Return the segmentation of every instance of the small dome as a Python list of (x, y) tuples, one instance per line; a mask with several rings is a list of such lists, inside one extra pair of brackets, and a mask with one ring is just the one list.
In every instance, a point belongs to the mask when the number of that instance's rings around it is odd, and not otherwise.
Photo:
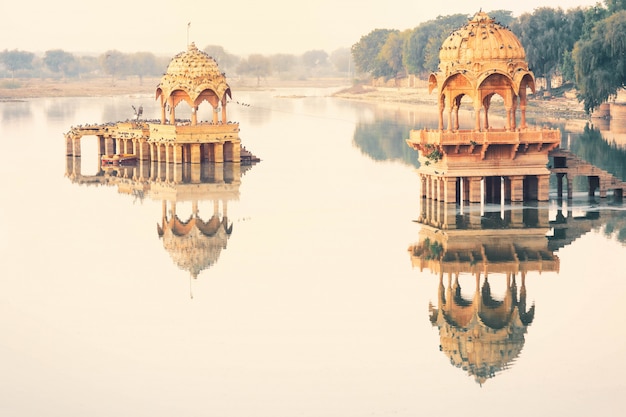
[(443, 66), (447, 64), (453, 65), (455, 69), (464, 68), (471, 69), (475, 63), (486, 64), (491, 61), (520, 61), (525, 64), (526, 57), (524, 49), (517, 36), (507, 28), (496, 22), (484, 12), (479, 12), (463, 27), (453, 32), (443, 43), (440, 50), (440, 61)]
[(188, 47), (188, 51), (179, 53), (173, 57), (167, 68), (166, 76), (174, 77), (195, 78), (202, 78), (206, 77), (211, 78), (223, 77), (215, 60), (206, 53), (198, 49), (193, 42)]
[(162, 78), (160, 83), (157, 88), (156, 95), (158, 98), (161, 94), (166, 98), (170, 96), (174, 91), (180, 90), (185, 92), (193, 103), (204, 92), (208, 90), (212, 92), (221, 100), (226, 94), (230, 95), (230, 88), (227, 83), (225, 75), (220, 70), (216, 61), (206, 53), (198, 49), (194, 43), (190, 43), (186, 52), (182, 52), (174, 56), (168, 66), (167, 71)]

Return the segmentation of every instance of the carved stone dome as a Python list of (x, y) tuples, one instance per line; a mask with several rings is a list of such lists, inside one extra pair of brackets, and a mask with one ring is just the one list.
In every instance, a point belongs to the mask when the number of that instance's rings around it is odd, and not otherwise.
[(479, 12), (463, 27), (451, 33), (441, 46), (439, 57), (442, 65), (449, 63), (469, 69), (477, 62), (484, 63), (495, 60), (506, 61), (520, 61), (525, 63), (526, 59), (525, 50), (516, 35), (507, 28), (498, 23), (484, 12)]
[[(166, 98), (170, 96), (174, 92), (178, 90), (185, 92), (189, 96), (190, 105), (198, 104), (196, 101), (204, 91), (211, 91), (220, 101), (224, 98), (226, 94), (230, 95), (230, 88), (227, 83), (225, 75), (221, 72), (216, 61), (206, 53), (198, 49), (193, 42), (188, 46), (188, 50), (180, 53), (174, 56), (169, 64), (166, 72), (157, 88), (156, 97), (162, 95)], [(217, 107), (217, 100), (209, 100), (214, 107)]]

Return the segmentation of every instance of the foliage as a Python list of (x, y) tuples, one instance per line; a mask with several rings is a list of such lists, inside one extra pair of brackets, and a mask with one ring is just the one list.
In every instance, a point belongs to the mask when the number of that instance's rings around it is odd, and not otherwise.
[(585, 111), (591, 112), (601, 104), (617, 94), (618, 89), (623, 88), (626, 83), (626, 36), (626, 11), (620, 11), (597, 23), (589, 39), (583, 39), (576, 44), (573, 53), (575, 64), (576, 79), (579, 92), (579, 99), (584, 102)]
[(350, 48), (340, 48), (330, 53), (329, 60), (337, 71), (344, 73), (347, 73), (351, 71), (351, 63)]
[(252, 54), (246, 59), (241, 61), (237, 69), (238, 72), (242, 74), (248, 74), (253, 76), (257, 78), (257, 86), (259, 86), (261, 78), (264, 78), (271, 75), (272, 71), (270, 59), (260, 54)]
[(390, 77), (395, 75), (394, 70), (380, 54), (382, 48), (391, 33), (397, 33), (397, 30), (383, 29), (375, 29), (367, 35), (361, 37), (358, 43), (352, 45), (352, 54), (355, 67), (361, 72), (370, 74), (374, 77)]
[(76, 75), (79, 70), (78, 61), (73, 54), (60, 49), (46, 51), (43, 60), (44, 64), (50, 71), (63, 74), (63, 76)]
[(240, 58), (235, 55), (228, 53), (222, 46), (216, 45), (206, 45), (203, 50), (206, 53), (216, 61), (221, 71), (228, 74), (230, 71), (234, 71), (238, 64), (239, 64)]
[(35, 57), (34, 53), (25, 51), (20, 51), (16, 49), (10, 51), (5, 49), (3, 52), (0, 52), (0, 64), (3, 64), (11, 73), (13, 78), (16, 71), (21, 70), (26, 70), (31, 69), (33, 65), (33, 61)]
[(546, 7), (536, 9), (532, 14), (528, 13), (522, 14), (519, 18), (511, 27), (512, 31), (517, 35), (524, 46), (529, 66), (537, 76), (546, 78), (547, 89), (551, 90), (551, 78), (558, 70), (562, 61), (564, 51), (570, 50), (577, 38), (576, 36), (572, 41), (569, 32), (570, 28), (562, 8), (557, 9)]
[(366, 155), (376, 161), (400, 161), (407, 165), (416, 167), (419, 166), (414, 150), (407, 145), (405, 140), (409, 134), (409, 127), (391, 120), (385, 119), (370, 123), (360, 123), (356, 126), (353, 138), (354, 145)]

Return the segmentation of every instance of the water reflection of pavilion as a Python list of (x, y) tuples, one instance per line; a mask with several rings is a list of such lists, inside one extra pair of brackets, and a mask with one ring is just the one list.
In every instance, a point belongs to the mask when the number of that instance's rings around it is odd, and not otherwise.
[[(465, 370), (480, 384), (504, 370), (518, 357), (524, 345), (526, 329), (533, 321), (535, 308), (527, 305), (526, 274), (532, 271), (559, 271), (559, 259), (549, 248), (547, 235), (550, 229), (547, 207), (543, 205), (483, 213), (468, 212), (463, 213), (443, 203), (425, 207), (418, 221), (422, 224), (418, 243), (409, 247), (412, 266), (420, 270), (427, 269), (439, 276), (437, 306), (429, 305), (431, 325), (438, 327), (440, 336), (440, 349), (449, 357), (452, 364)], [(460, 277), (465, 275), (473, 278), (473, 297), (463, 297)], [(491, 284), (500, 279), (505, 279), (505, 293), (497, 297), (492, 294)]]
[[(218, 261), (222, 250), (226, 248), (228, 240), (232, 232), (232, 225), (228, 217), (228, 203), (239, 199), (239, 189), (241, 182), (241, 175), (252, 166), (237, 163), (169, 164), (140, 161), (135, 166), (119, 166), (103, 169), (94, 175), (81, 175), (80, 157), (67, 156), (66, 161), (66, 175), (74, 184), (116, 186), (119, 193), (131, 195), (140, 199), (148, 198), (162, 202), (162, 215), (157, 228), (158, 235), (174, 263), (181, 269), (189, 272), (191, 278), (197, 278), (201, 271), (208, 269)], [(191, 214), (187, 219), (181, 218), (176, 211), (179, 203), (191, 204)], [(208, 204), (212, 209), (209, 216), (202, 218), (199, 207), (201, 203), (205, 212)]]

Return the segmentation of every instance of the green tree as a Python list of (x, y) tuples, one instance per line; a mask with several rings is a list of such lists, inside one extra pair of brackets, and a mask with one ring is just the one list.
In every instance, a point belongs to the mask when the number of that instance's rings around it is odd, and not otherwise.
[(394, 71), (380, 54), (382, 48), (391, 33), (397, 33), (397, 30), (383, 29), (375, 29), (367, 35), (361, 37), (358, 43), (354, 44), (351, 49), (352, 56), (356, 69), (364, 73), (368, 73), (375, 77), (388, 76), (394, 75)]
[(551, 91), (551, 79), (560, 70), (563, 57), (565, 51), (571, 50), (578, 37), (569, 33), (576, 26), (569, 26), (565, 14), (561, 8), (542, 7), (535, 10), (532, 14), (526, 13), (521, 15), (511, 28), (514, 33), (518, 36), (526, 52), (526, 57), (530, 67), (537, 77), (545, 77), (547, 90)]
[(35, 57), (33, 53), (25, 51), (20, 51), (16, 49), (10, 51), (5, 49), (3, 52), (0, 52), (0, 61), (11, 73), (13, 79), (15, 76), (15, 72), (21, 70), (28, 70), (33, 68), (33, 61)]
[(621, 10), (626, 10), (626, 0), (605, 0), (605, 3), (607, 7), (609, 14), (612, 14)]
[(619, 11), (596, 24), (590, 38), (579, 41), (574, 48), (573, 57), (575, 64), (576, 79), (579, 93), (579, 99), (584, 102), (585, 111), (591, 112), (601, 104), (617, 94), (617, 91), (626, 85), (626, 36), (626, 11)]
[(446, 37), (453, 31), (460, 28), (467, 23), (468, 16), (463, 14), (453, 14), (455, 15), (440, 16), (435, 19), (423, 23), (416, 27), (412, 32), (408, 34), (404, 45), (403, 63), (408, 72), (411, 73), (424, 76), (437, 70), (439, 59), (439, 50)]
[(408, 30), (403, 32), (393, 32), (389, 34), (385, 43), (382, 47), (379, 53), (379, 58), (385, 61), (388, 66), (393, 73), (389, 75), (396, 75), (405, 71), (403, 61), (404, 44), (412, 31)]
[(261, 78), (264, 78), (268, 76), (272, 73), (271, 63), (268, 57), (258, 54), (251, 54), (248, 58), (241, 61), (238, 67), (238, 72), (242, 74), (248, 74), (253, 76), (257, 78), (257, 86), (259, 86)]

